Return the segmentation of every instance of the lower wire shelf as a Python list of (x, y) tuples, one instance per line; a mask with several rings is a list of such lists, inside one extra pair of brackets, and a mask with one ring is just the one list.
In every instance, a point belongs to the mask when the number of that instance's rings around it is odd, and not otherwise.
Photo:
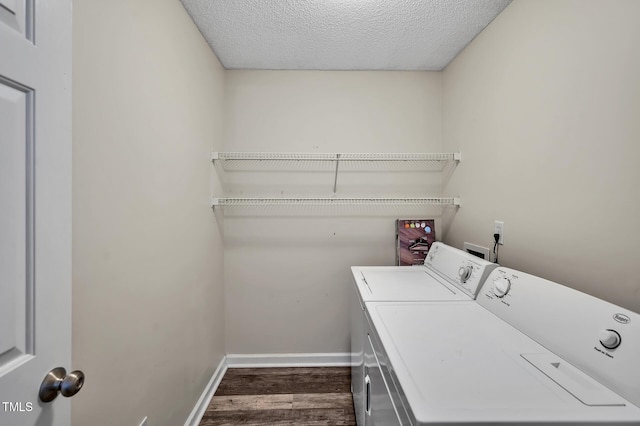
[(322, 198), (305, 198), (301, 197), (293, 198), (234, 198), (212, 198), (212, 207), (239, 206), (312, 206), (316, 205), (321, 206), (331, 205), (342, 206), (385, 206), (398, 205), (429, 206), (461, 206), (461, 201), (459, 197), (416, 197), (408, 198), (404, 197), (400, 198), (334, 198), (330, 197)]

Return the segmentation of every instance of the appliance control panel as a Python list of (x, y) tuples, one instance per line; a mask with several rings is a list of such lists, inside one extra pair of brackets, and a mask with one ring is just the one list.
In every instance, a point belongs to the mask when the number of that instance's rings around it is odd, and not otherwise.
[(466, 252), (444, 244), (440, 242), (436, 242), (431, 247), (425, 259), (424, 264), (427, 268), (439, 276), (463, 291), (468, 295), (475, 298), (482, 284), (491, 271), (497, 267), (497, 264), (481, 259)]
[(477, 302), (485, 308), (567, 361), (637, 405), (640, 405), (640, 370), (636, 365), (640, 355), (640, 315), (602, 300), (554, 282), (505, 267), (497, 267), (488, 277), (478, 295)]

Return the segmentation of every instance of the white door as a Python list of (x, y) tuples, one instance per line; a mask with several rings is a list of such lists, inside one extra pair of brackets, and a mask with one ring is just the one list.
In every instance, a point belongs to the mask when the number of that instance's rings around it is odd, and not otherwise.
[(60, 396), (46, 404), (39, 399), (40, 384), (49, 371), (56, 367), (71, 368), (71, 334), (71, 0), (0, 0), (0, 425), (23, 426), (68, 426), (70, 422), (70, 399)]

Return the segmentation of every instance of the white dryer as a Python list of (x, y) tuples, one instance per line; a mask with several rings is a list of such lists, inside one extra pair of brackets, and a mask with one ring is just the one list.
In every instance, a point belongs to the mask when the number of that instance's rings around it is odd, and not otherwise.
[[(493, 271), (479, 293), (477, 302), (417, 302), (367, 303), (368, 334), (385, 384), (391, 388), (384, 404), (379, 390), (368, 388), (365, 410), (373, 417), (373, 424), (409, 424), (414, 426), (543, 425), (553, 426), (582, 425), (640, 425), (640, 369), (636, 368), (640, 355), (640, 315), (558, 284), (520, 272), (501, 267)], [(390, 408), (398, 415), (393, 419)]]
[[(373, 350), (367, 338), (365, 313), (368, 302), (410, 302), (421, 301), (458, 302), (463, 301), (470, 302), (475, 298), (482, 284), (493, 269), (498, 265), (476, 257), (470, 254), (436, 241), (432, 246), (422, 266), (386, 266), (370, 267), (352, 266), (353, 284), (351, 299), (351, 348), (352, 390), (357, 422), (360, 426), (372, 424), (372, 418), (365, 407), (371, 403), (367, 399), (373, 389), (376, 396), (384, 399), (385, 392), (376, 392), (387, 387), (378, 368)], [(377, 403), (378, 413), (388, 413), (389, 421), (394, 416), (390, 400)], [(383, 424), (393, 424), (386, 421), (377, 422)], [(385, 405), (387, 410), (380, 409)]]

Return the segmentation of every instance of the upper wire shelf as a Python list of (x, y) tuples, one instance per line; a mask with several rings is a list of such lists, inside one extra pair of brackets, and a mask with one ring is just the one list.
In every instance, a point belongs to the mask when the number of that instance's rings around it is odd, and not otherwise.
[(353, 206), (357, 205), (366, 206), (405, 205), (432, 206), (461, 206), (460, 198), (456, 197), (426, 197), (380, 198), (376, 197), (352, 198), (309, 197), (285, 198), (241, 198), (235, 197), (229, 198), (217, 197), (212, 199), (212, 206), (286, 206), (303, 205), (307, 206), (318, 205)]
[(273, 172), (294, 170), (314, 172), (333, 172), (337, 175), (338, 170), (352, 172), (383, 171), (411, 171), (426, 172), (441, 171), (449, 164), (458, 164), (461, 160), (461, 153), (319, 153), (284, 152), (212, 152), (211, 161), (222, 170), (235, 171), (266, 171)]
[(212, 161), (218, 160), (229, 161), (233, 160), (254, 161), (419, 161), (440, 162), (461, 161), (461, 152), (453, 153), (313, 153), (279, 152), (212, 152)]
[(437, 206), (460, 206), (460, 198), (456, 197), (370, 198), (336, 198), (339, 171), (365, 171), (369, 168), (391, 171), (408, 168), (412, 170), (429, 171), (436, 169), (442, 171), (446, 164), (461, 162), (461, 153), (313, 153), (291, 152), (211, 152), (211, 159), (214, 164), (220, 165), (223, 170), (277, 171), (292, 170), (316, 171), (329, 170), (334, 173), (333, 186), (334, 197), (282, 198), (261, 197), (257, 198), (229, 197), (212, 198), (212, 207), (261, 206)]

